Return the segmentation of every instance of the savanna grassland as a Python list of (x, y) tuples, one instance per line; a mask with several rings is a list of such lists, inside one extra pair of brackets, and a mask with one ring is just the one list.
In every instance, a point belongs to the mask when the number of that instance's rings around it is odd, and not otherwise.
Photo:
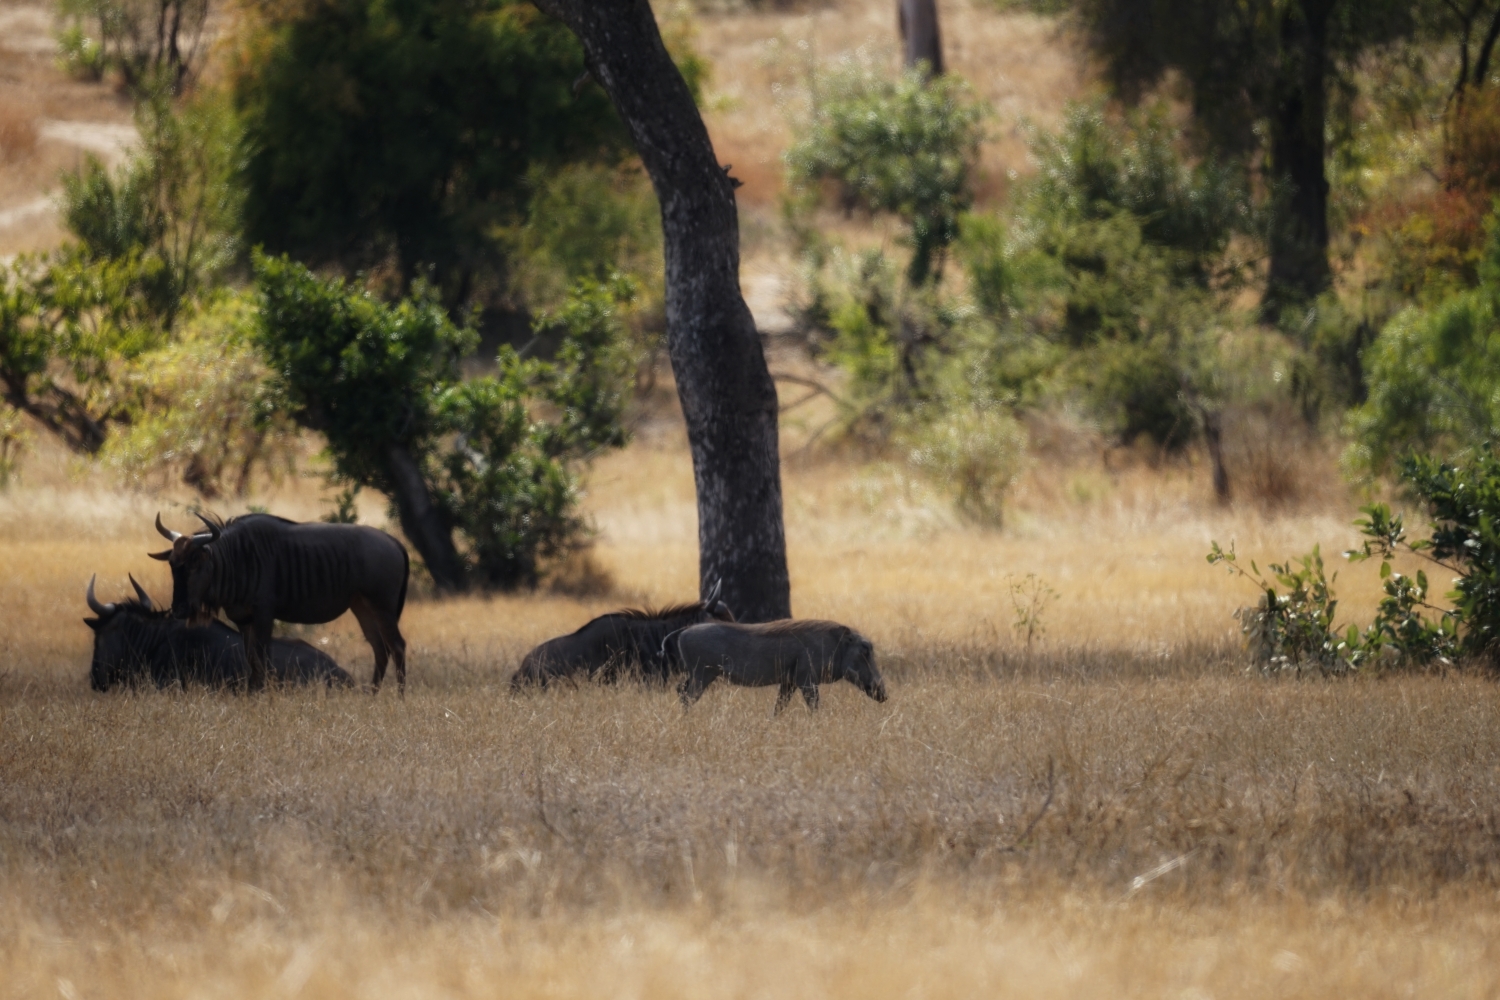
[[(39, 474), (0, 500), (6, 622), (0, 693), (0, 978), (6, 996), (1034, 996), (1493, 995), (1498, 983), (1500, 698), (1491, 680), (1463, 674), (1291, 682), (1248, 676), (1229, 613), (1249, 592), (1201, 561), (1208, 538), (1234, 539), (1252, 556), (1352, 542), (1342, 510), (1315, 505), (1274, 516), (1204, 507), (1208, 484), (1193, 470), (1031, 471), (1007, 531), (969, 530), (912, 486), (842, 462), (793, 463), (786, 472), (795, 610), (853, 623), (874, 638), (893, 696), (879, 706), (845, 684), (829, 688), (816, 718), (798, 706), (773, 720), (771, 691), (715, 688), (688, 714), (669, 690), (584, 685), (513, 697), (505, 682), (529, 645), (621, 602), (666, 602), (692, 593), (691, 479), (681, 442), (661, 428), (595, 468), (587, 501), (600, 534), (589, 576), (613, 579), (612, 593), (413, 601), (403, 622), (413, 650), (409, 696), (290, 690), (255, 698), (200, 691), (98, 695), (89, 690), (82, 587), (96, 570), (106, 600), (123, 592), (127, 570), (163, 598), (170, 582), (151, 560), (153, 499)], [(1015, 628), (1011, 586), (1033, 572), (1056, 591), (1029, 646)], [(301, 630), (363, 676), (370, 658), (350, 621)], [(259, 500), (299, 517), (318, 512), (316, 492), (296, 481)], [(1374, 600), (1353, 573), (1345, 592), (1357, 604)]]
[[(203, 690), (92, 692), (84, 588), (96, 572), (102, 600), (125, 596), (130, 572), (161, 602), (171, 593), (152, 516), (186, 529), (185, 492), (127, 491), (39, 435), (0, 508), (0, 998), (351, 997), (1483, 997), (1500, 995), (1500, 687), (1481, 673), (1367, 674), (1337, 681), (1268, 679), (1252, 672), (1231, 612), (1257, 595), (1203, 559), (1214, 539), (1263, 564), (1320, 546), (1328, 557), (1354, 544), (1357, 498), (1338, 475), (1333, 446), (1248, 434), (1229, 458), (1254, 501), (1216, 507), (1202, 457), (1156, 464), (1039, 417), (1029, 427), (1032, 451), (999, 528), (974, 528), (902, 465), (807, 445), (830, 415), (783, 383), (783, 476), (794, 612), (848, 622), (873, 639), (892, 697), (877, 705), (846, 684), (827, 687), (817, 716), (796, 704), (773, 719), (773, 692), (716, 686), (688, 713), (669, 689), (581, 684), (515, 696), (507, 680), (530, 646), (612, 608), (691, 600), (698, 582), (693, 480), (681, 424), (668, 402), (636, 415), (634, 443), (595, 462), (584, 485), (594, 547), (530, 594), (435, 599), (419, 579), (403, 620), (411, 666), (409, 694), (283, 689), (255, 697)], [(704, 108), (721, 157), (744, 182), (745, 291), (767, 328), (796, 263), (776, 232), (779, 154), (790, 133), (773, 95), (817, 58), (892, 41), (890, 3), (851, 0), (807, 9), (700, 13), (694, 42), (716, 69)], [(1049, 124), (1088, 81), (1048, 21), (973, 3), (944, 7), (951, 61), (998, 110), (983, 156), (980, 199), (998, 199), (1022, 160), (1021, 115)], [(129, 130), (117, 100), (66, 83), (47, 52), (45, 10), (0, 4), (5, 52), (32, 60), (0, 83), (31, 157), (0, 172), (0, 254), (55, 242), (47, 184), (76, 148), (63, 145), (63, 119)], [(301, 520), (326, 515), (332, 494), (302, 476), (217, 505), (226, 516), (253, 504)], [(351, 618), (293, 630), (366, 680), (370, 653)], [(1353, 567), (1337, 581), (1344, 618), (1366, 621), (1380, 593), (1372, 567)], [(891, 241), (890, 231), (829, 216), (852, 240)], [(390, 526), (380, 499), (365, 492), (360, 520)], [(807, 359), (776, 353), (773, 371), (800, 371)]]

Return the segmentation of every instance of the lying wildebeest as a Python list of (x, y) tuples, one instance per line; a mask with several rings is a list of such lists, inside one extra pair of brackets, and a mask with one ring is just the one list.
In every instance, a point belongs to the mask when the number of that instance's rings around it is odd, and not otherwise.
[[(99, 617), (83, 619), (95, 634), (90, 676), (92, 688), (104, 692), (118, 684), (130, 684), (148, 679), (160, 688), (176, 683), (197, 683), (216, 687), (243, 684), (249, 671), (243, 637), (218, 620), (199, 627), (173, 618), (168, 611), (157, 611), (147, 592), (131, 577), (138, 599), (104, 603), (95, 597), (95, 581), (92, 577), (85, 596), (89, 607)], [(270, 676), (281, 684), (303, 684), (319, 680), (327, 685), (351, 686), (354, 680), (330, 657), (304, 641), (277, 638), (270, 646)]]
[(208, 531), (188, 536), (165, 528), (158, 513), (156, 529), (174, 543), (171, 549), (151, 556), (170, 563), (174, 585), (172, 614), (179, 619), (222, 611), (244, 635), (249, 663), (248, 686), (253, 690), (264, 686), (267, 656), (274, 620), (310, 624), (327, 623), (352, 609), (374, 654), (372, 687), (378, 691), (390, 656), (394, 658), (398, 687), (404, 695), (406, 675), (405, 641), (398, 628), (406, 596), (410, 560), (401, 544), (384, 532), (362, 525), (294, 522), (268, 514), (248, 514), (220, 523), (199, 514)]
[(720, 580), (701, 601), (654, 610), (627, 609), (597, 617), (573, 633), (548, 640), (530, 651), (510, 681), (513, 691), (530, 683), (544, 686), (552, 680), (581, 673), (602, 680), (614, 680), (632, 668), (638, 668), (643, 679), (664, 682), (678, 670), (663, 648), (663, 640), (671, 633), (693, 624), (715, 621), (734, 622), (734, 615), (718, 596), (722, 588)]
[(721, 675), (734, 684), (744, 686), (780, 685), (775, 711), (782, 712), (795, 690), (800, 690), (810, 711), (818, 708), (818, 684), (847, 679), (879, 703), (888, 698), (884, 682), (875, 664), (872, 644), (864, 636), (837, 622), (818, 620), (783, 620), (760, 624), (709, 623), (691, 626), (665, 641), (676, 646), (679, 660), (689, 675), (679, 690), (685, 708), (698, 700), (707, 686)]

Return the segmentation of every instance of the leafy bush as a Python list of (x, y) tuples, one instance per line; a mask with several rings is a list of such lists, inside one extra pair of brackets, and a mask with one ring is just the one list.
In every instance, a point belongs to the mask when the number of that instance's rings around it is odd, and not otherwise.
[(74, 23), (61, 29), (57, 34), (57, 44), (61, 68), (81, 79), (93, 82), (100, 81), (108, 68), (108, 61), (102, 44), (96, 39), (88, 35), (81, 23)]
[(101, 457), (135, 484), (175, 475), (208, 500), (231, 494), (244, 496), (257, 469), (276, 473), (291, 469), (297, 445), (296, 428), (285, 415), (275, 411), (264, 387), (270, 373), (251, 343), (257, 320), (253, 297), (244, 293), (221, 295), (182, 323), (173, 340), (126, 363), (110, 385), (111, 408), (123, 425), (111, 434)]
[(132, 262), (139, 281), (136, 292), (161, 327), (170, 329), (184, 303), (208, 288), (238, 258), (240, 195), (233, 174), (239, 128), (225, 100), (205, 95), (175, 110), (167, 92), (157, 88), (137, 103), (136, 120), (142, 147), (123, 168), (112, 175), (96, 157), (87, 157), (79, 171), (64, 175), (63, 219), (88, 261)]
[(789, 178), (809, 198), (815, 198), (817, 186), (830, 181), (838, 187), (844, 207), (897, 214), (909, 227), (912, 256), (906, 272), (909, 284), (920, 285), (941, 274), (944, 252), (958, 235), (959, 217), (971, 204), (970, 177), (989, 111), (957, 76), (928, 79), (916, 68), (893, 81), (879, 76), (868, 67), (849, 59), (833, 72), (815, 78), (810, 118), (798, 126), (794, 143), (785, 154)]
[(1111, 121), (1102, 103), (1072, 105), (1058, 134), (1032, 129), (1031, 150), (1040, 170), (1021, 198), (1019, 215), (1038, 248), (1066, 258), (1078, 231), (1087, 245), (1088, 223), (1109, 223), (1123, 215), (1134, 219), (1141, 243), (1159, 250), (1172, 283), (1205, 286), (1234, 272), (1236, 262), (1224, 259), (1234, 235), (1253, 231), (1256, 223), (1243, 173), (1215, 159), (1190, 160), (1179, 150), (1180, 132), (1172, 123), (1168, 106), (1162, 102), (1131, 113), (1121, 121)]
[(1438, 185), (1404, 197), (1393, 196), (1374, 208), (1366, 225), (1375, 238), (1381, 279), (1400, 297), (1430, 303), (1479, 284), (1481, 265), (1487, 254), (1489, 220), (1500, 189), (1500, 94), (1490, 87), (1467, 90), (1463, 101), (1446, 116), (1441, 132), (1446, 138), (1441, 151), (1435, 151)]
[[(1365, 516), (1355, 522), (1365, 539), (1360, 548), (1344, 553), (1354, 563), (1378, 557), (1384, 593), (1373, 622), (1362, 630), (1351, 624), (1341, 636), (1334, 622), (1337, 603), (1317, 549), (1300, 561), (1300, 569), (1274, 564), (1268, 581), (1252, 561), (1250, 573), (1239, 566), (1232, 548), (1225, 553), (1216, 542), (1207, 558), (1254, 582), (1265, 593), (1259, 604), (1238, 613), (1262, 669), (1317, 670), (1340, 674), (1380, 660), (1415, 668), (1466, 658), (1494, 669), (1500, 662), (1500, 493), (1500, 456), (1487, 446), (1459, 465), (1428, 457), (1409, 457), (1401, 463), (1400, 477), (1432, 521), (1431, 537), (1411, 541), (1402, 518), (1383, 503), (1361, 507)], [(1392, 558), (1401, 552), (1421, 557), (1454, 577), (1454, 589), (1445, 595), (1450, 607), (1436, 605), (1425, 569), (1410, 577), (1393, 571)]]
[[(629, 295), (628, 285), (580, 282), (561, 311), (538, 322), (561, 327), (562, 345), (553, 363), (521, 358), (510, 348), (501, 349), (496, 375), (462, 381), (457, 362), (477, 340), (473, 330), (454, 326), (431, 289), (419, 283), (413, 296), (390, 306), (339, 280), (324, 281), (291, 260), (255, 256), (261, 322), (254, 338), (275, 373), (273, 383), (284, 410), (300, 423), (325, 435), (336, 482), (386, 492), (410, 540), (417, 546), (439, 585), (457, 589), (468, 575), (489, 586), (504, 587), (535, 583), (539, 562), (578, 543), (583, 527), (576, 514), (576, 465), (601, 448), (625, 443), (618, 421), (630, 355), (621, 345), (618, 303)], [(456, 579), (447, 578), (449, 563), (461, 558)], [(466, 545), (458, 554), (451, 533), (460, 532)]]
[(660, 303), (663, 265), (659, 209), (648, 179), (638, 168), (575, 163), (557, 170), (534, 168), (528, 178), (529, 198), (523, 223), (502, 230), (502, 240), (512, 260), (512, 283), (522, 302), (530, 308), (543, 311), (560, 307), (577, 281), (607, 282), (615, 274), (628, 275), (641, 286), (652, 288), (651, 297)]
[(1500, 426), (1500, 300), (1500, 215), (1491, 215), (1487, 255), (1480, 268), (1479, 287), (1461, 291), (1429, 307), (1412, 306), (1390, 321), (1364, 356), (1369, 398), (1349, 414), (1348, 427), (1354, 442), (1346, 457), (1352, 467), (1367, 474), (1388, 471), (1396, 457), (1407, 451), (1433, 451), (1450, 456), (1461, 454), (1481, 442), (1496, 439)]
[[(1319, 547), (1296, 562), (1268, 565), (1269, 577), (1263, 575), (1253, 560), (1249, 572), (1239, 564), (1232, 545), (1226, 553), (1215, 541), (1208, 557), (1209, 564), (1224, 564), (1233, 572), (1255, 584), (1263, 594), (1257, 604), (1239, 609), (1235, 614), (1247, 639), (1257, 668), (1264, 673), (1289, 673), (1296, 675), (1313, 672), (1326, 675), (1347, 673), (1355, 667), (1354, 655), (1360, 644), (1358, 628), (1351, 626), (1346, 638), (1338, 634), (1334, 621), (1337, 605), (1331, 586), (1338, 576), (1327, 578)], [(1277, 583), (1286, 588), (1286, 593), (1278, 592)]]
[(7, 488), (12, 482), (17, 473), (20, 458), (27, 446), (30, 436), (27, 431), (22, 413), (7, 404), (0, 404), (0, 490)]
[(8, 406), (26, 413), (76, 451), (94, 453), (104, 444), (111, 415), (107, 395), (112, 363), (132, 358), (159, 345), (163, 337), (150, 304), (142, 298), (141, 288), (152, 286), (154, 270), (136, 251), (120, 259), (91, 260), (75, 246), (66, 247), (50, 256), (22, 255), (0, 270), (0, 393)]
[(1021, 469), (1027, 442), (1025, 430), (1006, 407), (948, 407), (934, 419), (909, 430), (906, 437), (913, 444), (908, 461), (950, 496), (959, 512), (976, 523), (998, 527), (1003, 519), (1005, 497)]

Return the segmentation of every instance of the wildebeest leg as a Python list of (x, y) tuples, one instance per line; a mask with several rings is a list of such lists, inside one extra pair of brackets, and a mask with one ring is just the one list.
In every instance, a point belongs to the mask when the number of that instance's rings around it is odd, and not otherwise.
[[(351, 610), (357, 618), (363, 633), (372, 650), (374, 661), (371, 684), (373, 692), (377, 692), (383, 680), (390, 655), (388, 643), (382, 631), (379, 614), (361, 597), (355, 597), (351, 602)], [(398, 660), (398, 685), (404, 694), (404, 651)]]
[(270, 645), (274, 622), (270, 617), (257, 614), (249, 624), (248, 630), (242, 627), (248, 671), (248, 690), (257, 691), (264, 689), (266, 683), (270, 651)]
[(689, 707), (701, 697), (706, 687), (721, 675), (720, 669), (716, 666), (700, 665), (693, 669), (689, 676), (679, 688), (679, 694), (685, 708)]

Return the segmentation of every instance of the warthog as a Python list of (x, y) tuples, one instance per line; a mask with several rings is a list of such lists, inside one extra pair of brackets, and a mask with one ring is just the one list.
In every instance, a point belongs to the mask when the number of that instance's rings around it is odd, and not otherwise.
[(681, 664), (689, 675), (679, 690), (685, 708), (698, 700), (707, 686), (720, 676), (739, 686), (780, 685), (774, 712), (782, 712), (795, 690), (800, 690), (810, 711), (818, 708), (818, 684), (846, 679), (879, 703), (887, 699), (885, 684), (875, 664), (871, 641), (848, 627), (828, 620), (784, 620), (761, 624), (710, 623), (690, 626), (665, 641), (676, 646)]
[[(90, 676), (91, 686), (98, 691), (149, 680), (158, 687), (194, 683), (215, 687), (243, 684), (249, 668), (241, 635), (217, 620), (199, 627), (172, 618), (168, 611), (157, 611), (147, 592), (131, 577), (138, 599), (104, 604), (96, 596), (92, 577), (85, 596), (89, 607), (99, 617), (83, 619), (95, 634)], [(352, 686), (353, 680), (331, 657), (301, 640), (273, 639), (270, 651), (270, 676), (281, 684), (302, 684), (319, 681), (329, 686)]]
[(715, 621), (734, 622), (734, 616), (726, 604), (718, 599), (722, 583), (716, 583), (707, 596), (698, 602), (653, 610), (626, 609), (595, 618), (573, 633), (548, 640), (530, 651), (510, 680), (513, 690), (529, 684), (545, 685), (552, 680), (582, 673), (601, 680), (616, 680), (629, 669), (639, 669), (641, 678), (664, 683), (673, 674), (680, 671), (663, 648), (663, 640), (671, 633), (693, 624)]
[(405, 640), (398, 629), (407, 591), (409, 559), (402, 545), (384, 532), (362, 525), (315, 523), (302, 524), (267, 514), (242, 515), (222, 524), (199, 514), (208, 531), (188, 536), (165, 528), (158, 513), (156, 529), (173, 542), (172, 549), (151, 556), (170, 563), (174, 584), (172, 615), (182, 619), (223, 610), (244, 636), (249, 663), (248, 686), (253, 690), (263, 686), (274, 621), (313, 624), (327, 623), (352, 609), (374, 654), (372, 688), (379, 689), (389, 658), (394, 658), (399, 689), (404, 693), (406, 673)]

